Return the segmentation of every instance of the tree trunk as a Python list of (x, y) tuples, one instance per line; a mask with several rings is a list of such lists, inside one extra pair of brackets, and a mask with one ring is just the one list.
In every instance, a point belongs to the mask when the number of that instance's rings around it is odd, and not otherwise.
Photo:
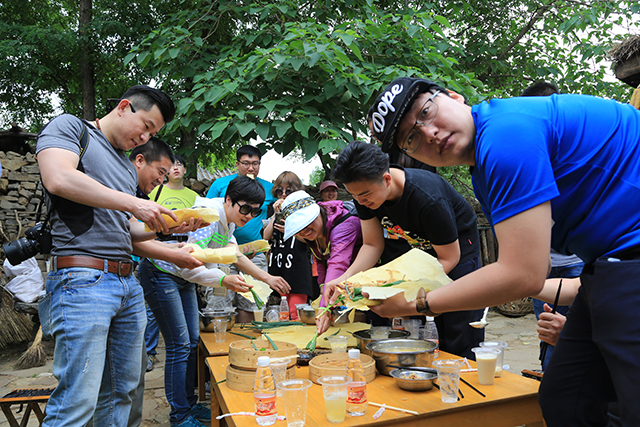
[(80, 61), (80, 66), (82, 90), (82, 100), (83, 118), (86, 120), (92, 120), (96, 119), (95, 102), (94, 69), (92, 57), (92, 48), (93, 44), (91, 39), (90, 28), (92, 17), (92, 0), (79, 0), (79, 37), (81, 41), (81, 45), (82, 53)]

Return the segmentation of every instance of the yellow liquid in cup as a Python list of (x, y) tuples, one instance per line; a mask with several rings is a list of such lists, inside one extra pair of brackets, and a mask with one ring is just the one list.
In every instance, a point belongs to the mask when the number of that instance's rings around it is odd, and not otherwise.
[(326, 413), (328, 421), (332, 423), (340, 423), (345, 421), (346, 415), (346, 394), (335, 394), (325, 398)]

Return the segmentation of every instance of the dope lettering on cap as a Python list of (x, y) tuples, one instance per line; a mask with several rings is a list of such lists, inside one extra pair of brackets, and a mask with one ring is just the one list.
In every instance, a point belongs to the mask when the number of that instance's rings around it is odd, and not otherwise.
[(393, 85), (390, 90), (384, 93), (377, 107), (377, 111), (372, 114), (372, 127), (375, 132), (382, 133), (385, 127), (385, 118), (390, 111), (395, 113), (395, 109), (393, 105), (393, 101), (398, 94), (402, 93), (404, 87), (401, 85)]

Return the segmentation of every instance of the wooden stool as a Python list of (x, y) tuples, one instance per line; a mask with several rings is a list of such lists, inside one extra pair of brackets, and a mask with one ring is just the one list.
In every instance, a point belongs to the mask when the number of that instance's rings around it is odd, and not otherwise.
[[(39, 424), (41, 427), (45, 416), (40, 407), (40, 403), (46, 403), (55, 388), (32, 388), (30, 389), (17, 389), (12, 391), (0, 399), (0, 407), (8, 420), (10, 427), (26, 427), (32, 411), (39, 420)], [(27, 405), (21, 421), (19, 425), (11, 409), (11, 405), (23, 404)]]

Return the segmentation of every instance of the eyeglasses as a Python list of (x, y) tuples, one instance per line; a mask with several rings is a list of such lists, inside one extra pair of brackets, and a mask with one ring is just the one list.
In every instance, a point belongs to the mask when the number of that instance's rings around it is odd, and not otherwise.
[(243, 161), (239, 162), (245, 167), (247, 167), (247, 168), (251, 166), (255, 168), (257, 168), (260, 164), (262, 162), (258, 161), (251, 162), (247, 161)]
[(257, 217), (258, 216), (262, 213), (262, 209), (260, 208), (255, 208), (249, 205), (250, 204), (246, 204), (240, 205), (242, 204), (238, 203), (239, 209), (239, 213), (242, 215), (246, 215), (250, 213), (253, 218)]
[[(438, 107), (433, 100), (440, 92), (440, 90), (438, 90), (428, 98), (419, 111), (418, 116), (414, 125), (400, 147), (401, 151), (407, 154), (412, 154), (417, 150), (422, 142), (423, 137), (422, 133), (418, 131), (417, 126), (428, 126), (433, 122), (437, 114)], [(429, 102), (433, 104), (431, 107), (426, 107)]]
[(134, 107), (130, 102), (129, 105), (131, 109), (131, 111), (132, 113), (136, 113), (136, 111)]
[(285, 191), (281, 188), (277, 188), (275, 191), (275, 195), (278, 199), (279, 198), (284, 194), (287, 196), (288, 196), (294, 192), (293, 188), (287, 187)]
[(172, 167), (184, 167), (184, 166), (181, 162), (177, 161), (173, 163)]

